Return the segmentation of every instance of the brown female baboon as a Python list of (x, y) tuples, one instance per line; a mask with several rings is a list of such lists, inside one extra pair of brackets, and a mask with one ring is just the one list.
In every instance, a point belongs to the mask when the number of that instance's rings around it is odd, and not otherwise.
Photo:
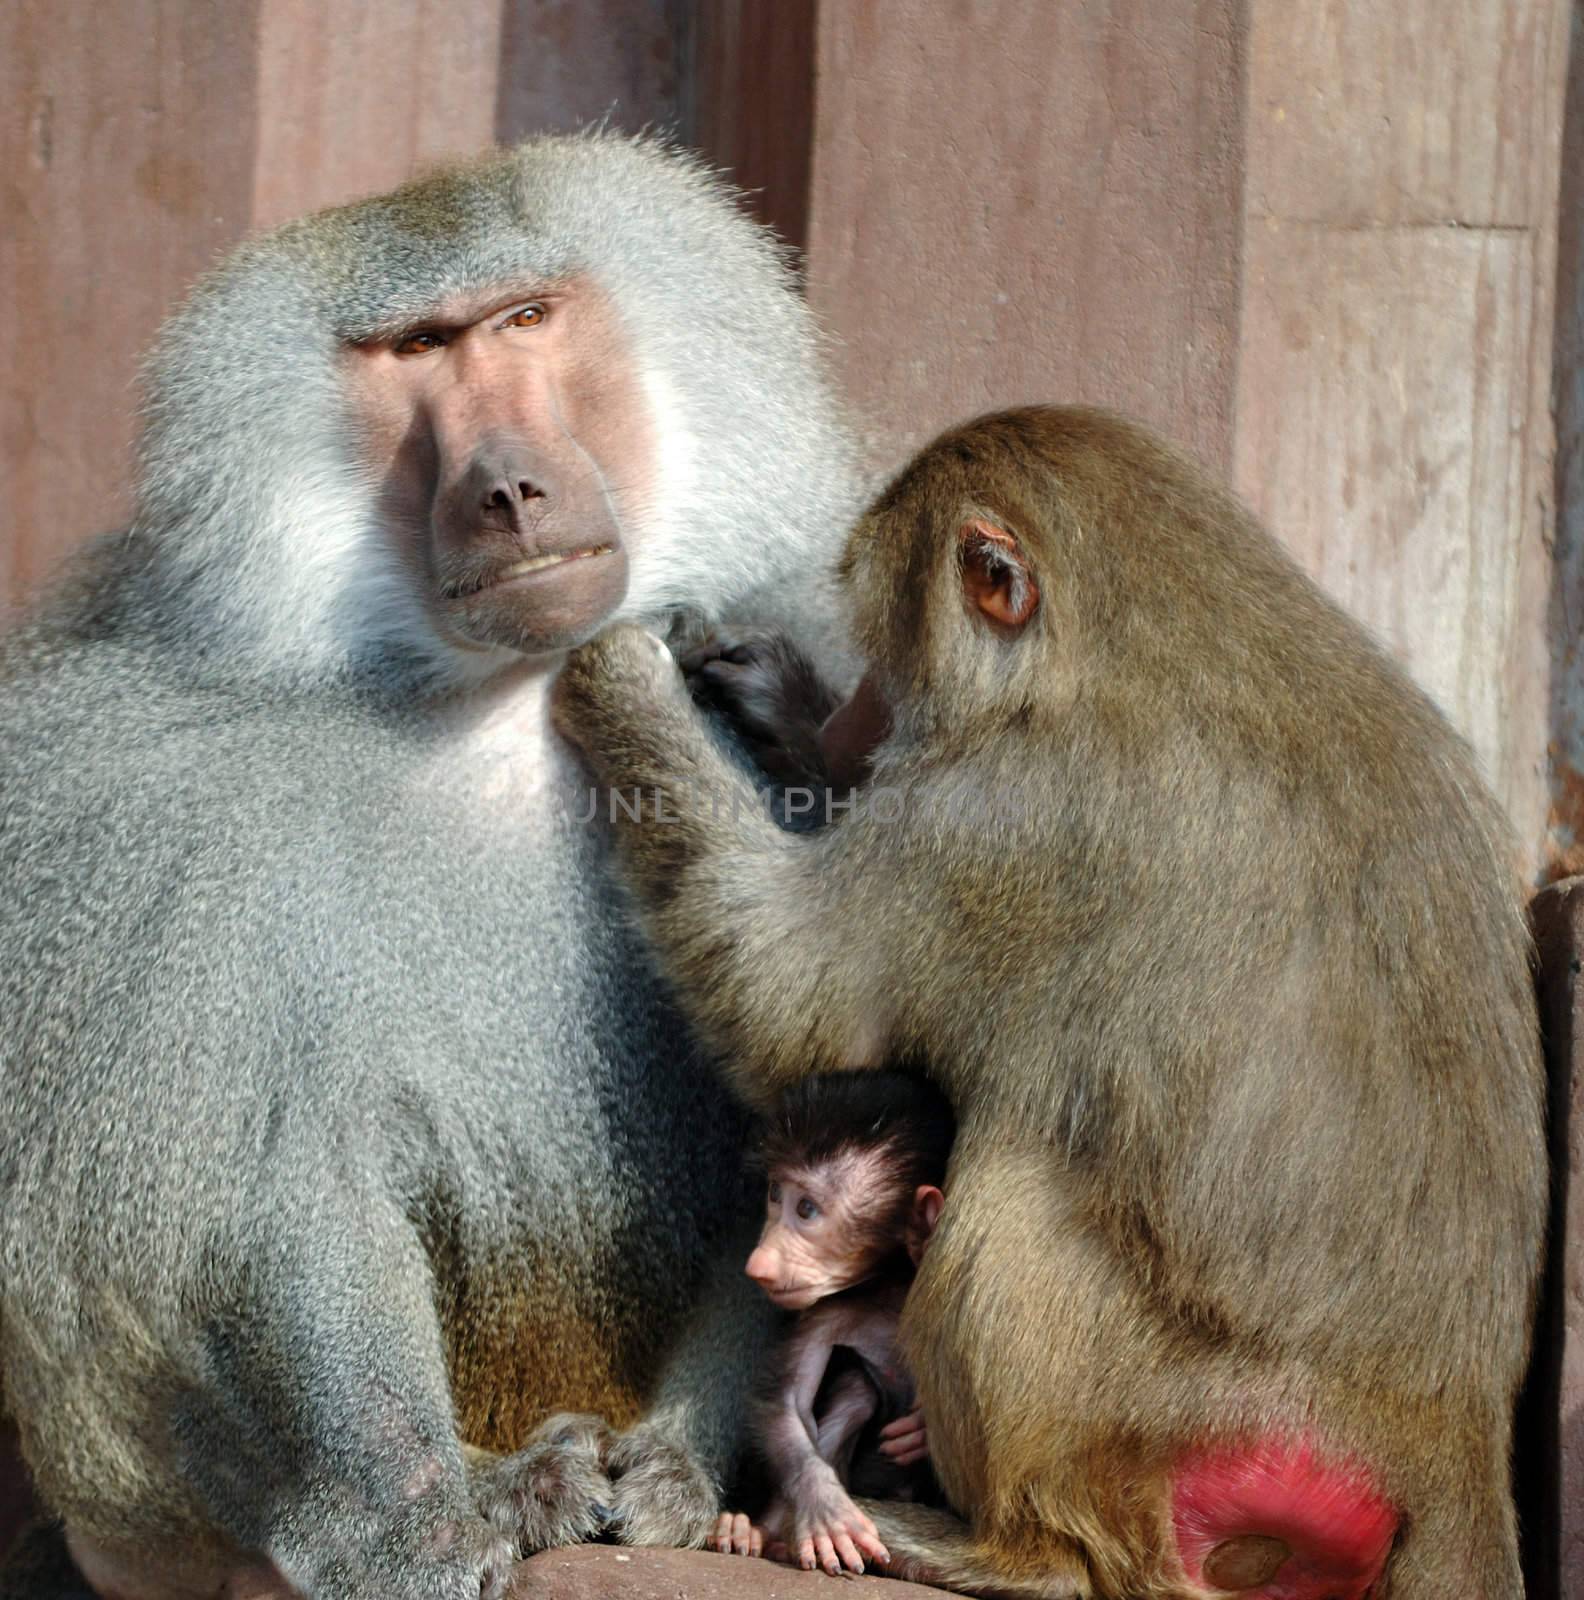
[(982, 1594), (1132, 1597), (1238, 1592), (1265, 1600), (1508, 1598), (1521, 1593), (1508, 1474), (1511, 1400), (1522, 1369), (1543, 1229), (1542, 1090), (1526, 946), (1502, 822), (1465, 749), (1432, 705), (1204, 474), (1136, 426), (1090, 410), (1026, 408), (947, 433), (904, 471), (853, 533), (842, 568), (868, 670), (853, 709), (826, 730), (875, 729), (868, 781), (828, 827), (799, 837), (777, 829), (713, 741), (662, 647), (629, 628), (575, 652), (558, 686), (560, 716), (604, 784), (643, 790), (644, 814), (612, 813), (648, 933), (692, 1015), (751, 1099), (804, 1074), (905, 1055), (925, 1059), (959, 1115), (947, 1211), (906, 1305), (903, 1330), (942, 1486), (964, 1520), (917, 1507), (867, 1504), (896, 1572)]

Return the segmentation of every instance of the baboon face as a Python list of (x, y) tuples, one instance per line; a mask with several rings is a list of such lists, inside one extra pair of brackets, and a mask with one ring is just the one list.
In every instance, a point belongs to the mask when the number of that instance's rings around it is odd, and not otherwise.
[(867, 1279), (888, 1249), (899, 1244), (893, 1216), (896, 1198), (871, 1153), (853, 1150), (804, 1168), (772, 1172), (767, 1189), (766, 1216), (759, 1242), (746, 1263), (745, 1272), (777, 1307), (798, 1311)]
[(896, 1252), (905, 1251), (916, 1265), (939, 1219), (945, 1198), (936, 1185), (909, 1185), (905, 1160), (895, 1148), (854, 1145), (826, 1158), (771, 1173), (767, 1189), (765, 1220), (759, 1240), (745, 1266), (746, 1273), (778, 1308), (797, 1311), (865, 1282)]
[(626, 595), (632, 551), (656, 478), (656, 427), (641, 373), (613, 305), (593, 284), (578, 278), (548, 286), (521, 285), (436, 305), (433, 315), (348, 347), (344, 354), (357, 456), (377, 478), (380, 510), (440, 631), (463, 646), (501, 646), (530, 655), (564, 650), (594, 635)]

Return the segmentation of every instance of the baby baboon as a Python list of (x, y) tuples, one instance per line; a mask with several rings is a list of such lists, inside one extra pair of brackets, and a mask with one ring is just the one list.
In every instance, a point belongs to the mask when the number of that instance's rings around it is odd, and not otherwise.
[(775, 1389), (756, 1416), (758, 1441), (774, 1476), (774, 1498), (758, 1526), (742, 1513), (723, 1512), (711, 1544), (724, 1553), (760, 1554), (767, 1540), (802, 1567), (863, 1572), (866, 1559), (884, 1565), (890, 1558), (871, 1521), (853, 1502), (848, 1491), (912, 1498), (928, 1475), (926, 1429), (898, 1344), (898, 1321), (910, 1282), (940, 1215), (955, 1120), (943, 1095), (923, 1078), (893, 1071), (862, 1071), (809, 1078), (781, 1095), (760, 1149), (767, 1176), (766, 1222), (745, 1271), (775, 1305), (800, 1313), (794, 1330), (777, 1355)]
[(1464, 746), (1426, 699), (1233, 500), (1181, 456), (1129, 422), (1088, 410), (1028, 408), (950, 431), (905, 469), (853, 532), (841, 568), (866, 665), (871, 774), (834, 825), (798, 837), (777, 829), (714, 741), (662, 647), (637, 629), (617, 629), (573, 655), (558, 684), (559, 715), (605, 785), (642, 791), (647, 809), (614, 815), (618, 840), (649, 935), (686, 1005), (747, 1097), (758, 1099), (805, 1075), (888, 1058), (924, 1060), (959, 1116), (950, 1205), (908, 1297), (901, 1325), (943, 1491), (967, 1522), (931, 1507), (867, 1504), (895, 1573), (987, 1595), (1147, 1597), (1234, 1590), (1265, 1600), (1361, 1600), (1386, 1570), (1393, 1600), (1493, 1599), (1521, 1594), (1508, 1466), (1511, 1401), (1524, 1364), (1543, 1219), (1542, 1084), (1524, 930), (1504, 825)]

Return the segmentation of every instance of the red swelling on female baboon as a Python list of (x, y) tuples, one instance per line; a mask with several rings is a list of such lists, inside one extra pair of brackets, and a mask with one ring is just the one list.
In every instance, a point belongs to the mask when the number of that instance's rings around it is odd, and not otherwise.
[(798, 836), (777, 829), (716, 743), (663, 646), (637, 629), (616, 629), (573, 655), (558, 684), (558, 716), (603, 783), (645, 796), (643, 815), (613, 811), (619, 846), (649, 936), (687, 1008), (744, 1095), (760, 1102), (799, 1077), (883, 1059), (924, 1061), (958, 1114), (948, 1209), (905, 1304), (901, 1328), (949, 1512), (868, 1502), (893, 1573), (996, 1596), (1196, 1596), (1234, 1591), (1263, 1600), (1361, 1600), (1385, 1573), (1394, 1600), (1510, 1600), (1521, 1592), (1508, 1464), (1513, 1396), (1524, 1365), (1543, 1225), (1542, 1081), (1524, 927), (1505, 827), (1464, 746), (1429, 701), (1202, 471), (1134, 425), (1090, 410), (1028, 408), (950, 431), (905, 469), (852, 533), (841, 567), (867, 669), (847, 725), (873, 729), (866, 784), (832, 826)]
[(860, 1071), (810, 1078), (786, 1091), (775, 1108), (760, 1150), (767, 1177), (766, 1221), (744, 1270), (774, 1304), (800, 1315), (776, 1357), (773, 1390), (757, 1409), (754, 1432), (773, 1479), (773, 1499), (757, 1525), (742, 1513), (723, 1512), (710, 1545), (724, 1553), (777, 1555), (806, 1568), (862, 1572), (867, 1560), (884, 1567), (890, 1558), (869, 1517), (854, 1504), (851, 1492), (906, 1498), (931, 1490), (925, 1422), (898, 1346), (898, 1322), (909, 1286), (940, 1216), (954, 1121), (946, 1098), (923, 1078), (893, 1071)]

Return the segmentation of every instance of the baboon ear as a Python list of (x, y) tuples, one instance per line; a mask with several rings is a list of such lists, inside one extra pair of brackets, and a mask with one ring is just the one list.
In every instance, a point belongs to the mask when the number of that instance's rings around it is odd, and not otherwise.
[(1024, 552), (1014, 536), (983, 518), (977, 518), (964, 523), (958, 531), (960, 559), (965, 594), (970, 604), (998, 628), (1020, 631), (1038, 608), (1040, 594)]

